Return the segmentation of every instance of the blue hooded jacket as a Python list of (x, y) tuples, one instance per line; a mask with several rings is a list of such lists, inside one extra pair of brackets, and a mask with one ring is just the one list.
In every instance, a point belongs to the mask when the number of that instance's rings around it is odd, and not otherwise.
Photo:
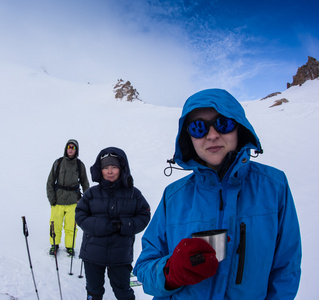
[[(80, 257), (85, 261), (105, 266), (124, 265), (132, 263), (133, 259), (133, 244), (135, 240), (135, 235), (145, 229), (150, 219), (150, 208), (147, 202), (139, 190), (133, 186), (133, 180), (126, 155), (123, 150), (115, 147), (109, 147), (101, 151), (98, 155), (94, 164), (91, 168), (92, 181), (100, 183), (87, 190), (77, 205), (75, 218), (78, 225), (83, 231), (83, 238), (80, 253)], [(101, 169), (101, 157), (107, 153), (111, 153), (117, 156), (121, 169), (120, 177), (117, 181), (111, 182), (103, 179)]]
[[(185, 169), (194, 170), (191, 174), (169, 185), (165, 190), (161, 201), (142, 239), (142, 251), (135, 265), (134, 272), (143, 284), (144, 291), (158, 299), (198, 299), (202, 300), (235, 299), (255, 300), (262, 299), (294, 299), (299, 286), (301, 257), (301, 244), (298, 220), (293, 200), (285, 174), (275, 168), (250, 161), (250, 152), (262, 153), (260, 142), (253, 128), (245, 116), (244, 110), (238, 101), (226, 91), (218, 89), (209, 89), (195, 94), (186, 101), (180, 118), (174, 158), (179, 165)], [(165, 290), (164, 266), (179, 242), (185, 238), (191, 238), (192, 233), (213, 229), (227, 229), (230, 240), (227, 244), (227, 258), (220, 262), (215, 275), (194, 285), (184, 286), (175, 290)], [(235, 156), (228, 164), (223, 176), (219, 176), (218, 172), (198, 162), (190, 138), (186, 132), (185, 123), (186, 116), (195, 108), (211, 107), (221, 114), (236, 120), (239, 125), (238, 132), (238, 142), (240, 146)]]

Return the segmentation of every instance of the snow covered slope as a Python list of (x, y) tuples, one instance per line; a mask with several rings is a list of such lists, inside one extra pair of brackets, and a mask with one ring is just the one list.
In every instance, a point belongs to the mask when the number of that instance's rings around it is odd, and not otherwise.
[[(70, 138), (76, 138), (80, 144), (80, 158), (85, 164), (88, 172), (98, 153), (103, 147), (114, 146), (122, 148), (127, 153), (135, 183), (149, 202), (154, 213), (166, 185), (188, 173), (181, 171), (174, 171), (171, 177), (164, 176), (163, 170), (167, 165), (166, 160), (172, 157), (174, 150), (174, 145), (181, 108), (176, 108), (156, 106), (138, 101), (133, 103), (116, 101), (110, 84), (97, 85), (68, 82), (53, 78), (44, 73), (9, 65), (0, 70), (1, 87), (0, 92), (1, 109), (0, 114), (0, 156), (1, 160), (0, 177), (1, 186), (0, 235), (0, 300), (8, 299), (7, 293), (21, 300), (36, 299), (35, 290), (30, 270), (22, 228), (21, 216), (26, 216), (29, 232), (28, 238), (33, 268), (40, 299), (53, 300), (59, 299), (59, 292), (55, 260), (48, 256), (49, 242), (49, 224), (50, 208), (46, 195), (46, 180), (54, 159), (62, 155), (66, 141)], [(318, 243), (319, 221), (319, 190), (317, 170), (319, 166), (316, 153), (319, 145), (318, 139), (319, 101), (319, 80), (307, 81), (302, 87), (292, 87), (276, 97), (242, 103), (248, 117), (260, 138), (265, 154), (258, 156), (257, 161), (274, 166), (286, 172), (294, 196), (301, 227), (303, 248), (302, 279), (297, 299), (317, 299), (319, 288), (317, 283), (319, 272)], [(73, 276), (69, 276), (70, 266), (70, 258), (66, 257), (66, 253), (60, 252), (58, 260), (63, 299), (77, 300), (85, 297), (85, 278), (79, 279), (81, 261), (76, 257), (73, 262)], [(152, 297), (144, 294), (141, 287), (136, 287), (136, 299), (151, 299)], [(140, 238), (143, 234), (138, 234), (135, 244), (135, 260), (141, 250)], [(290, 102), (270, 108), (274, 101), (285, 97)], [(115, 299), (107, 281), (105, 299)], [(82, 233), (79, 229), (75, 250), (79, 251)]]

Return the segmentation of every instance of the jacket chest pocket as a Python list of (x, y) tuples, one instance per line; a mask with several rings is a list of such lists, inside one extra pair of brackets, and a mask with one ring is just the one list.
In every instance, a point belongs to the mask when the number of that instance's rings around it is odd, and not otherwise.
[(232, 260), (233, 266), (231, 283), (238, 286), (238, 285), (249, 286), (257, 282), (264, 282), (268, 280), (269, 274), (272, 265), (276, 247), (277, 235), (277, 227), (278, 221), (275, 213), (261, 216), (251, 216), (248, 218), (242, 219), (237, 228), (237, 237)]
[(243, 275), (244, 271), (245, 260), (246, 248), (246, 225), (243, 221), (240, 225), (240, 242), (237, 250), (238, 258), (238, 265), (236, 279), (236, 284), (241, 284), (242, 282)]
[(134, 200), (130, 199), (125, 199), (121, 204), (119, 207), (119, 214), (123, 217), (130, 217), (135, 215), (136, 206), (136, 202)]
[(118, 219), (122, 217), (131, 217), (135, 215), (136, 206), (136, 202), (134, 200), (130, 199), (126, 199), (115, 197), (108, 202), (108, 212), (111, 219)]

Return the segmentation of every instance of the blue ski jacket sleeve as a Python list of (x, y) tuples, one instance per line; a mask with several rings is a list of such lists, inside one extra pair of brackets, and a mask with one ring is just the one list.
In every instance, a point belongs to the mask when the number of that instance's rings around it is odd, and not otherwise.
[[(227, 106), (227, 112), (223, 110), (223, 106), (217, 101), (216, 110), (223, 114), (233, 118), (247, 128), (256, 139), (242, 147), (222, 180), (215, 171), (193, 160), (183, 161), (180, 146), (178, 140), (183, 122), (181, 122), (176, 144), (175, 157), (176, 162), (185, 169), (194, 170), (191, 174), (169, 185), (166, 189), (154, 215), (142, 239), (142, 251), (135, 265), (134, 273), (143, 284), (144, 291), (158, 299), (215, 299), (243, 299), (248, 300), (269, 299), (292, 300), (298, 291), (301, 271), (301, 241), (297, 214), (287, 179), (283, 172), (272, 167), (250, 161), (250, 149), (260, 150), (260, 143), (254, 131), (241, 111), (235, 104)], [(194, 285), (184, 286), (175, 290), (165, 290), (164, 266), (179, 242), (184, 238), (190, 238), (192, 233), (213, 229), (227, 229), (230, 240), (227, 244), (227, 258), (220, 262), (215, 275)], [(183, 120), (189, 111), (184, 106)], [(208, 98), (212, 97), (209, 91), (204, 95)], [(207, 102), (203, 103), (196, 99), (204, 108)]]

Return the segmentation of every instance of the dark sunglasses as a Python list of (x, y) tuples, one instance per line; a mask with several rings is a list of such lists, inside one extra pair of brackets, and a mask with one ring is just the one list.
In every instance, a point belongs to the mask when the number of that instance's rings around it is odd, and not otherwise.
[(101, 156), (101, 161), (104, 157), (105, 158), (109, 156), (117, 158), (119, 157), (115, 154), (113, 153), (108, 153), (106, 154), (105, 154)]
[(198, 139), (202, 138), (209, 133), (209, 126), (213, 126), (216, 131), (222, 134), (226, 134), (231, 132), (235, 130), (237, 125), (236, 121), (230, 118), (221, 115), (216, 118), (212, 120), (208, 121), (204, 120), (195, 120), (190, 123), (187, 127), (187, 130), (189, 134), (193, 137)]
[(74, 146), (68, 145), (67, 148), (68, 149), (76, 150), (76, 146)]

